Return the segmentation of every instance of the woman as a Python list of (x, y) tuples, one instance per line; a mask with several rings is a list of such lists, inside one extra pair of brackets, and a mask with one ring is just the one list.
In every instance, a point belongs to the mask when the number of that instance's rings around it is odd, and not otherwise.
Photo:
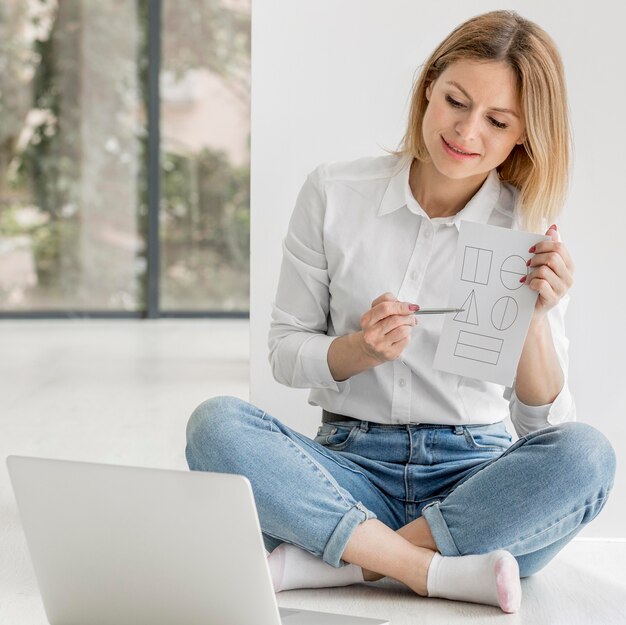
[[(420, 594), (495, 605), (509, 613), (520, 609), (521, 579), (541, 570), (603, 507), (614, 482), (615, 454), (608, 440), (595, 428), (578, 422), (567, 381), (567, 343), (563, 322), (575, 265), (552, 222), (563, 206), (569, 166), (569, 132), (563, 67), (554, 43), (542, 29), (511, 11), (495, 11), (469, 20), (452, 32), (431, 55), (415, 84), (407, 130), (400, 150), (385, 156), (319, 165), (306, 179), (289, 224), (270, 334), (270, 360), (275, 378), (287, 386), (312, 389), (308, 403), (323, 407), (323, 422), (313, 442), (258, 408), (233, 397), (215, 397), (200, 405), (189, 420), (187, 454), (189, 469), (244, 474), (252, 483), (276, 591), (298, 587), (335, 586), (392, 576)], [(412, 315), (415, 307), (447, 305), (460, 219), (547, 234), (550, 238), (529, 249), (527, 287), (539, 294), (512, 388), (433, 370), (432, 364), (444, 317)], [(520, 438), (514, 444), (502, 421), (509, 415)]]

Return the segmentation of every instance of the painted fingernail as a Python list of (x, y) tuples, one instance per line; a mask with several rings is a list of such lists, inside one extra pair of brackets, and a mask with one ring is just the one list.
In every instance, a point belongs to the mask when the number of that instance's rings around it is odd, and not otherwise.
[(526, 266), (530, 266), (531, 262), (531, 259), (529, 259), (526, 264)]
[(411, 304), (409, 306), (409, 310), (414, 311), (416, 311), (420, 309), (419, 305)]
[(523, 282), (527, 281), (526, 280), (526, 276), (524, 276), (518, 281)]
[(552, 224), (550, 227), (550, 228), (555, 230), (556, 232), (557, 230), (557, 226), (556, 224)]
[(529, 250), (529, 253), (534, 253), (536, 249), (536, 245), (532, 246)]

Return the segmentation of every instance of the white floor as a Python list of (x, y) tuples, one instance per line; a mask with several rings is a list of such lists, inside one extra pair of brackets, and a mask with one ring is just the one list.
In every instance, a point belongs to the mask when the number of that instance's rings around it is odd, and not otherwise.
[[(46, 621), (4, 463), (7, 454), (18, 454), (166, 468), (185, 469), (184, 434), (187, 418), (195, 406), (207, 397), (226, 394), (248, 399), (249, 323), (241, 320), (82, 321), (0, 321), (0, 569), (0, 623), (10, 625), (44, 625)], [(471, 622), (582, 625), (626, 624), (626, 542), (574, 540), (542, 572), (522, 582), (524, 597), (521, 612), (506, 616), (498, 608), (419, 597), (392, 579), (338, 589), (291, 591), (278, 594), (279, 605), (391, 619), (392, 625), (417, 624), (448, 625)]]

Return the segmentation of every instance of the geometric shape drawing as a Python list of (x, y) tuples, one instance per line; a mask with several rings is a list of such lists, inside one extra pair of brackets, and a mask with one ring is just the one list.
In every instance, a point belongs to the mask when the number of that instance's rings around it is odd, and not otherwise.
[(459, 357), (478, 361), (487, 364), (496, 365), (498, 361), (503, 345), (503, 340), (496, 338), (465, 331), (460, 331), (455, 348), (454, 355)]
[(475, 293), (473, 289), (465, 301), (462, 306), (465, 310), (457, 313), (452, 320), (473, 325), (479, 325)]
[(518, 305), (515, 299), (509, 296), (505, 296), (497, 300), (492, 309), (491, 316), (492, 323), (495, 328), (502, 331), (508, 329), (515, 321), (518, 315)]
[(489, 250), (470, 246), (466, 246), (465, 250), (462, 270), (461, 275), (461, 280), (471, 282), (488, 285), (493, 253)]
[(529, 267), (526, 266), (526, 262), (520, 255), (510, 255), (503, 263), (500, 272), (501, 283), (509, 290), (515, 290), (522, 287), (524, 285), (520, 281), (520, 277), (528, 275)]

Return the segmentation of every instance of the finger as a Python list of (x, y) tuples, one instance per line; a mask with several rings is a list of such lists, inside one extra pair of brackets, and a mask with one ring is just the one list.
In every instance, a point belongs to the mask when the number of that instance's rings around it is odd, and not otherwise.
[(361, 320), (361, 326), (367, 326), (371, 324), (376, 323), (376, 321), (372, 321), (372, 312), (377, 306), (383, 302), (388, 301), (397, 301), (396, 297), (393, 293), (389, 292), (385, 292), (372, 301), (371, 309), (367, 311), (362, 315)]
[(527, 261), (527, 266), (531, 268), (537, 268), (541, 266), (545, 266), (554, 272), (558, 276), (565, 276), (569, 271), (563, 258), (559, 253), (555, 251), (545, 252), (536, 254)]
[[(548, 298), (553, 294), (559, 299), (567, 290), (562, 280), (550, 269), (543, 265), (528, 274), (525, 282), (529, 287), (538, 292), (544, 297)], [(546, 289), (545, 285), (551, 288)]]
[(397, 299), (395, 295), (393, 293), (389, 292), (385, 292), (374, 300), (373, 301), (371, 306), (372, 308), (384, 301), (396, 301)]
[(540, 241), (529, 249), (529, 253), (533, 253), (536, 255), (542, 253), (556, 252), (562, 257), (565, 264), (568, 267), (569, 271), (573, 273), (574, 269), (574, 264), (568, 249), (561, 241)]
[(559, 241), (560, 239), (559, 233), (557, 231), (557, 226), (554, 224), (547, 229), (545, 236), (548, 236), (550, 241)]
[[(528, 265), (532, 271), (544, 267), (546, 271), (545, 276), (553, 285), (554, 283), (549, 276), (552, 271), (562, 284), (561, 290), (565, 291), (573, 286), (574, 281), (572, 272), (565, 262), (562, 256), (555, 252), (547, 252), (542, 254), (537, 255), (529, 260)], [(545, 277), (542, 275), (535, 274), (539, 277)]]
[(406, 330), (400, 327), (398, 327), (392, 331), (387, 334), (385, 338), (389, 345), (392, 345), (397, 342), (406, 340), (411, 341), (411, 334), (410, 330)]
[(407, 315), (394, 315), (387, 317), (380, 322), (381, 330), (383, 335), (387, 335), (394, 330), (406, 326), (412, 327), (418, 324), (418, 318), (412, 314)]
[(559, 299), (552, 286), (547, 280), (540, 278), (535, 278), (530, 281), (529, 286), (532, 290), (537, 291), (542, 299), (551, 307), (558, 303)]
[[(384, 325), (388, 322), (390, 318), (385, 319), (380, 323), (369, 328), (368, 341), (373, 347), (376, 353), (383, 355), (387, 361), (393, 358), (390, 351), (405, 345), (409, 343), (412, 337), (412, 327), (407, 328), (406, 325), (410, 325), (410, 321), (415, 318), (414, 315), (409, 317), (409, 324), (401, 324), (391, 328), (387, 331), (383, 330)], [(399, 319), (396, 315), (395, 319)]]
[(409, 310), (410, 303), (398, 301), (384, 301), (378, 304), (369, 311), (369, 321), (372, 325), (378, 323), (380, 320), (393, 315), (412, 315), (413, 311)]

